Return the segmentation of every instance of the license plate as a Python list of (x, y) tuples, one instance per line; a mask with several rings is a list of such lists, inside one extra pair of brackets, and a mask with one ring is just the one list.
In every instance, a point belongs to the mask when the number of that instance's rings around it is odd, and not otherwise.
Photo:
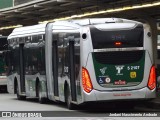
[(126, 83), (126, 81), (124, 80), (118, 80), (113, 83), (116, 85), (125, 85)]

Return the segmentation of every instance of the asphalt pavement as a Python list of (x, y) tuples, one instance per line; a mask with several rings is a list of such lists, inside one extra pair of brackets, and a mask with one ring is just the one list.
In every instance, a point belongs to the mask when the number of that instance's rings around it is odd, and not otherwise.
[(143, 105), (146, 107), (152, 108), (155, 109), (160, 110), (160, 87), (157, 91), (156, 96), (156, 98), (150, 101), (145, 102)]

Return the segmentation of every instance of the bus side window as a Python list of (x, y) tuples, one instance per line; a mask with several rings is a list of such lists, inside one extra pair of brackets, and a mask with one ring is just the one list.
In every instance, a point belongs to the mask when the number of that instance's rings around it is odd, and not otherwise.
[(60, 33), (58, 39), (58, 47), (63, 47), (63, 36), (64, 38), (63, 34)]
[(44, 73), (45, 71), (45, 48), (43, 46), (42, 51), (42, 57), (41, 55), (42, 63), (42, 69)]
[(33, 35), (32, 38), (32, 43), (38, 43), (38, 36), (37, 35)]
[(8, 52), (9, 51), (4, 51), (3, 53), (3, 57), (4, 67), (5, 71), (7, 71), (9, 62), (7, 58), (8, 54), (7, 56)]
[(12, 51), (11, 53), (10, 51), (10, 54), (9, 59), (10, 57), (10, 61), (11, 65), (10, 63), (11, 67), (10, 68), (11, 72), (15, 72), (13, 71), (18, 70), (18, 66), (17, 66), (19, 63), (19, 58), (18, 60), (19, 56), (18, 58), (19, 51), (18, 53), (18, 48), (14, 48)]
[(78, 79), (80, 67), (80, 34), (79, 33), (75, 33), (74, 35), (75, 37), (74, 41), (75, 41), (74, 47), (75, 51), (75, 78)]
[(9, 58), (9, 68), (8, 72), (10, 73), (8, 73), (9, 75), (12, 71), (13, 73), (14, 68), (13, 70), (13, 65), (14, 61), (13, 63), (14, 59), (14, 53), (12, 49), (9, 53), (8, 60)]
[(45, 71), (45, 58), (44, 54), (45, 56), (44, 52), (44, 48), (42, 47), (40, 47), (38, 51), (39, 51), (38, 56), (38, 71), (40, 71), (43, 75)]
[(25, 56), (24, 55), (25, 59), (25, 71), (28, 75), (29, 71), (29, 65), (30, 57), (29, 59), (30, 52), (29, 48), (25, 48), (24, 50)]
[[(26, 55), (27, 57), (26, 61), (27, 59), (26, 66), (27, 69), (30, 75), (31, 74), (33, 73), (32, 64), (33, 64), (32, 61), (32, 56), (33, 52), (32, 54), (32, 48), (30, 48), (28, 49)], [(26, 72), (27, 72), (27, 71), (26, 70)]]
[(65, 33), (59, 33), (58, 40), (58, 72), (59, 76), (62, 76), (63, 70), (63, 62), (64, 58), (63, 55), (64, 57), (63, 45), (63, 41), (65, 37)]

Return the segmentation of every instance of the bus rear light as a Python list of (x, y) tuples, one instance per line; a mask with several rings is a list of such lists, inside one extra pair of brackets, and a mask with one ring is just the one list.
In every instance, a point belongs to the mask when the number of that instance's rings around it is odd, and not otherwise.
[(88, 70), (83, 67), (82, 68), (82, 83), (84, 91), (87, 91), (85, 92), (90, 93), (91, 92), (93, 88), (91, 80), (89, 75)]
[(122, 44), (123, 43), (118, 41), (114, 43), (116, 47), (117, 46), (118, 47), (122, 45)]
[(150, 73), (148, 83), (148, 87), (151, 91), (152, 90), (156, 87), (156, 79), (155, 66), (152, 66), (150, 70)]

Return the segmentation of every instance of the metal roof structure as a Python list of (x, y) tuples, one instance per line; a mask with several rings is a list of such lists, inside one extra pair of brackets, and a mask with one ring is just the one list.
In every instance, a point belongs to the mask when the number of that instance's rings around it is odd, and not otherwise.
[[(83, 15), (80, 17), (115, 17), (131, 19), (150, 18), (148, 17), (155, 19), (156, 21), (160, 21), (160, 0), (34, 0), (34, 1), (19, 5), (10, 8), (2, 9), (0, 11), (0, 27), (10, 26), (20, 24), (25, 26), (28, 25), (34, 25), (39, 23), (37, 22), (44, 21), (59, 18), (70, 16), (73, 16), (73, 18), (76, 18), (76, 15)], [(92, 12), (96, 12), (95, 14), (91, 14), (89, 13), (94, 13)], [(88, 13), (88, 16), (83, 14), (85, 14)], [(138, 7), (138, 6), (142, 6), (143, 7)]]

